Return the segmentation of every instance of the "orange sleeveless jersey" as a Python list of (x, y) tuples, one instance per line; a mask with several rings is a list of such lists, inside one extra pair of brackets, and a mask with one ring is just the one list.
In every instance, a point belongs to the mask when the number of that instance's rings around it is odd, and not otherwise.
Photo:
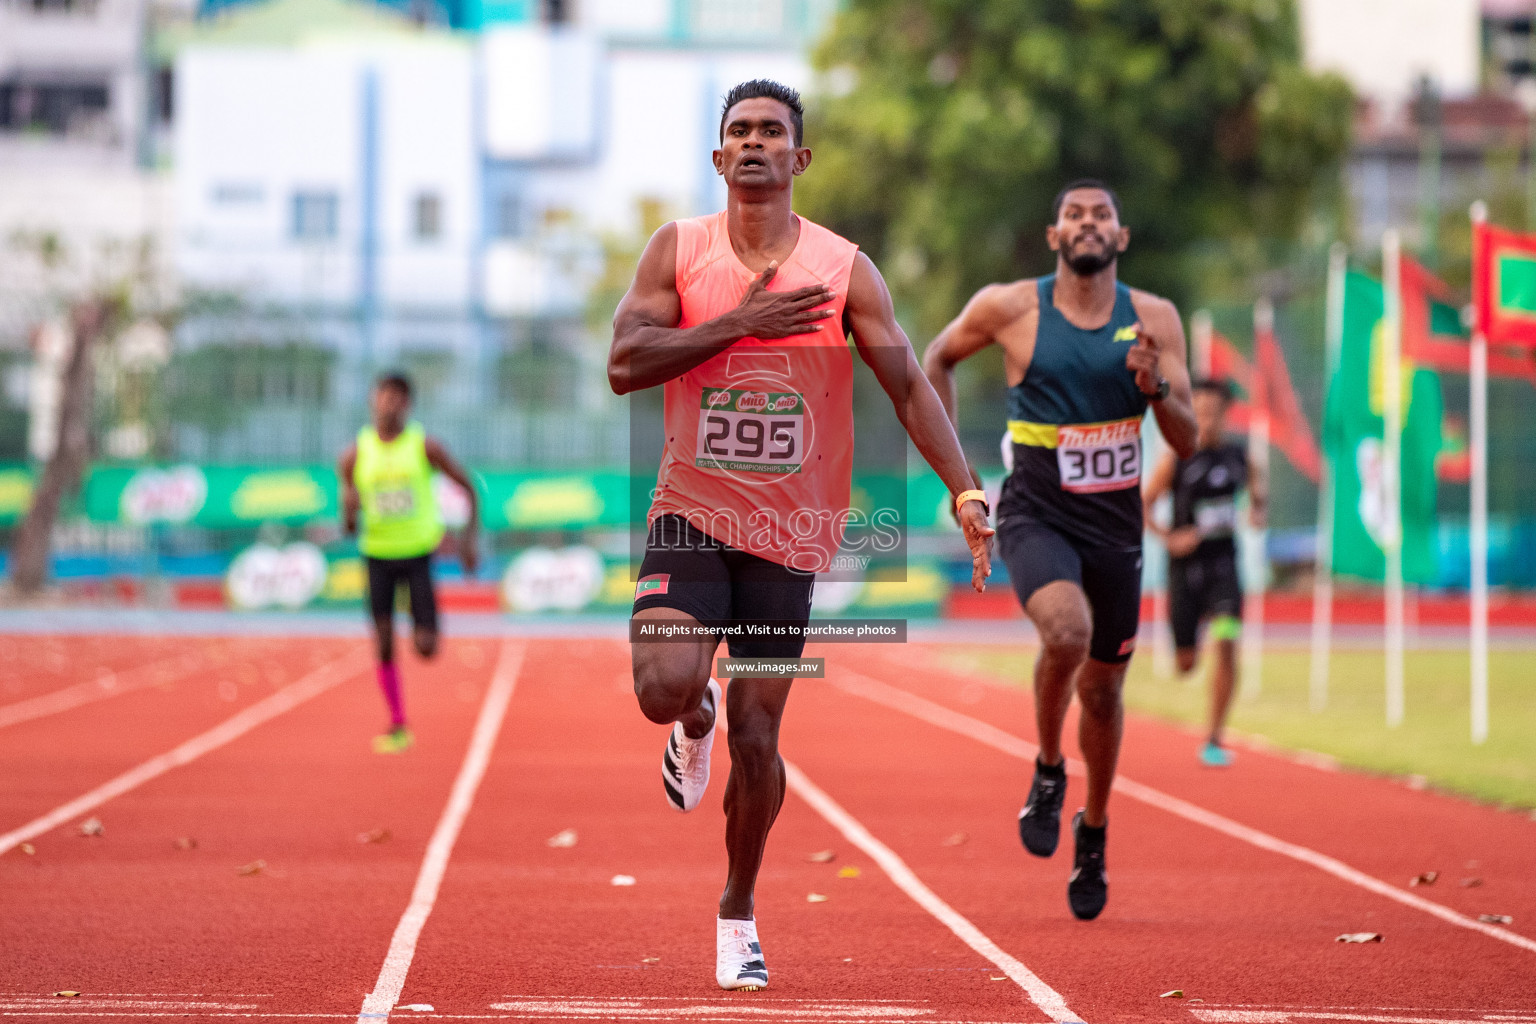
[[(802, 217), (796, 249), (780, 266), (768, 290), (781, 293), (819, 284), (831, 289), (835, 298), (824, 307), (834, 311), (821, 332), (781, 339), (746, 338), (664, 386), (666, 442), (649, 519), (675, 513), (724, 544), (802, 571), (825, 572), (842, 539), (849, 507), (853, 441), (851, 349), (840, 326), (857, 245)], [(676, 283), (682, 306), (681, 328), (696, 326), (736, 308), (756, 276), (736, 256), (728, 236), (727, 213), (677, 221)]]

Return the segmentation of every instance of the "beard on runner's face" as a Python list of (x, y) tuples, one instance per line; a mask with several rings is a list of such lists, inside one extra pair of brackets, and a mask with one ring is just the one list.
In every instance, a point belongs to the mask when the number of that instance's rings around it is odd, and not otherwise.
[[(1119, 249), (1110, 239), (1091, 231), (1084, 231), (1070, 242), (1063, 253), (1066, 264), (1074, 273), (1084, 276), (1096, 274), (1111, 266), (1117, 261)], [(1090, 238), (1097, 240), (1100, 244), (1095, 248), (1087, 248), (1081, 243)]]

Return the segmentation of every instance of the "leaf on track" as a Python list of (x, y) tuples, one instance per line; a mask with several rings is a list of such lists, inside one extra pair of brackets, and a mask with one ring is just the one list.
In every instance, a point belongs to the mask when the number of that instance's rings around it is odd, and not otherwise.
[(81, 991), (71, 990), (61, 990), (54, 993), (54, 997), (60, 997), (73, 998), (81, 995)]
[(808, 894), (806, 899), (808, 903), (823, 903), (829, 900), (829, 896), (813, 892)]
[(578, 844), (578, 834), (576, 830), (568, 828), (551, 837), (546, 841), (548, 846), (554, 848), (571, 848)]
[(1438, 877), (1438, 871), (1428, 871), (1420, 874), (1411, 879), (1409, 883), (1410, 887), (1425, 886), (1429, 886), (1434, 884)]
[(1360, 932), (1356, 933), (1347, 933), (1337, 937), (1336, 942), (1347, 943), (1379, 943), (1384, 941), (1384, 936), (1379, 933), (1365, 932)]
[(947, 847), (954, 847), (962, 845), (968, 842), (968, 835), (963, 832), (956, 832), (942, 841), (941, 845)]
[(617, 887), (628, 887), (636, 885), (637, 880), (634, 876), (623, 874), (618, 874), (611, 877), (610, 884)]
[(659, 963), (661, 959), (660, 957), (646, 957), (642, 959), (642, 963), (648, 964)]
[(1171, 998), (1180, 999), (1184, 998), (1184, 990), (1180, 989), (1175, 989), (1162, 993), (1158, 998)]
[(808, 862), (815, 863), (829, 863), (836, 858), (836, 851), (828, 849), (811, 853), (806, 858)]
[(413, 1003), (404, 1005), (398, 1008), (418, 1012), (435, 1012), (435, 1008), (432, 1004), (418, 1003)]
[(92, 817), (80, 823), (79, 830), (81, 835), (88, 837), (98, 837), (104, 835), (104, 827), (99, 818)]
[(1480, 922), (1494, 924), (1513, 924), (1513, 917), (1509, 915), (1497, 914), (1481, 914), (1477, 917)]
[(257, 859), (236, 869), (239, 876), (245, 877), (258, 875), (265, 871), (267, 864), (263, 859)]
[(1460, 879), (1460, 886), (1468, 888), (1474, 888), (1483, 885), (1483, 879), (1479, 877), (1468, 877)]
[(994, 982), (999, 982), (1009, 980), (1004, 976), (989, 976), (990, 980)]
[(21, 843), (18, 848), (21, 853), (27, 856), (34, 856), (36, 852), (35, 847), (29, 843)]
[(370, 831), (358, 834), (357, 838), (357, 842), (361, 844), (378, 844), (390, 841), (392, 838), (392, 834), (390, 830), (386, 828), (378, 828)]
[(838, 872), (838, 877), (845, 879), (858, 879), (861, 875), (861, 870), (855, 866), (850, 865), (842, 867)]
[(196, 838), (183, 836), (176, 839), (173, 844), (174, 848), (181, 850), (192, 850), (197, 848), (198, 844)]

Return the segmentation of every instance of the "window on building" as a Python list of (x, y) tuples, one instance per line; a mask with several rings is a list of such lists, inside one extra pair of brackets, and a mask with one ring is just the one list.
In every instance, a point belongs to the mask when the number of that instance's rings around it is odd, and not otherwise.
[(522, 236), (522, 205), (517, 195), (513, 193), (504, 193), (495, 199), (492, 228), (494, 236), (506, 240)]
[(556, 25), (566, 24), (572, 20), (572, 14), (573, 0), (542, 0), (543, 19), (547, 24)]
[(109, 113), (110, 93), (106, 83), (44, 81), (14, 79), (0, 83), (0, 130), (43, 132), (54, 134), (85, 134), (106, 121)]
[(156, 69), (154, 73), (154, 111), (157, 124), (168, 125), (172, 122), (174, 114), (174, 68), (169, 64)]
[(425, 192), (416, 196), (413, 205), (413, 234), (418, 241), (432, 241), (440, 238), (443, 229), (442, 204), (441, 198), (437, 193)]
[(292, 230), (293, 237), (302, 240), (321, 240), (334, 239), (338, 233), (338, 213), (339, 201), (335, 191), (301, 191), (294, 194)]

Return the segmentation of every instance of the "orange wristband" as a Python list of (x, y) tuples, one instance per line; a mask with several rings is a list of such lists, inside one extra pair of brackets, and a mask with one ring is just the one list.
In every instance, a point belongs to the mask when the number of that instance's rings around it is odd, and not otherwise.
[(956, 496), (955, 502), (957, 512), (965, 502), (973, 500), (980, 502), (988, 514), (990, 514), (990, 509), (985, 492), (978, 489), (970, 489), (962, 492)]

